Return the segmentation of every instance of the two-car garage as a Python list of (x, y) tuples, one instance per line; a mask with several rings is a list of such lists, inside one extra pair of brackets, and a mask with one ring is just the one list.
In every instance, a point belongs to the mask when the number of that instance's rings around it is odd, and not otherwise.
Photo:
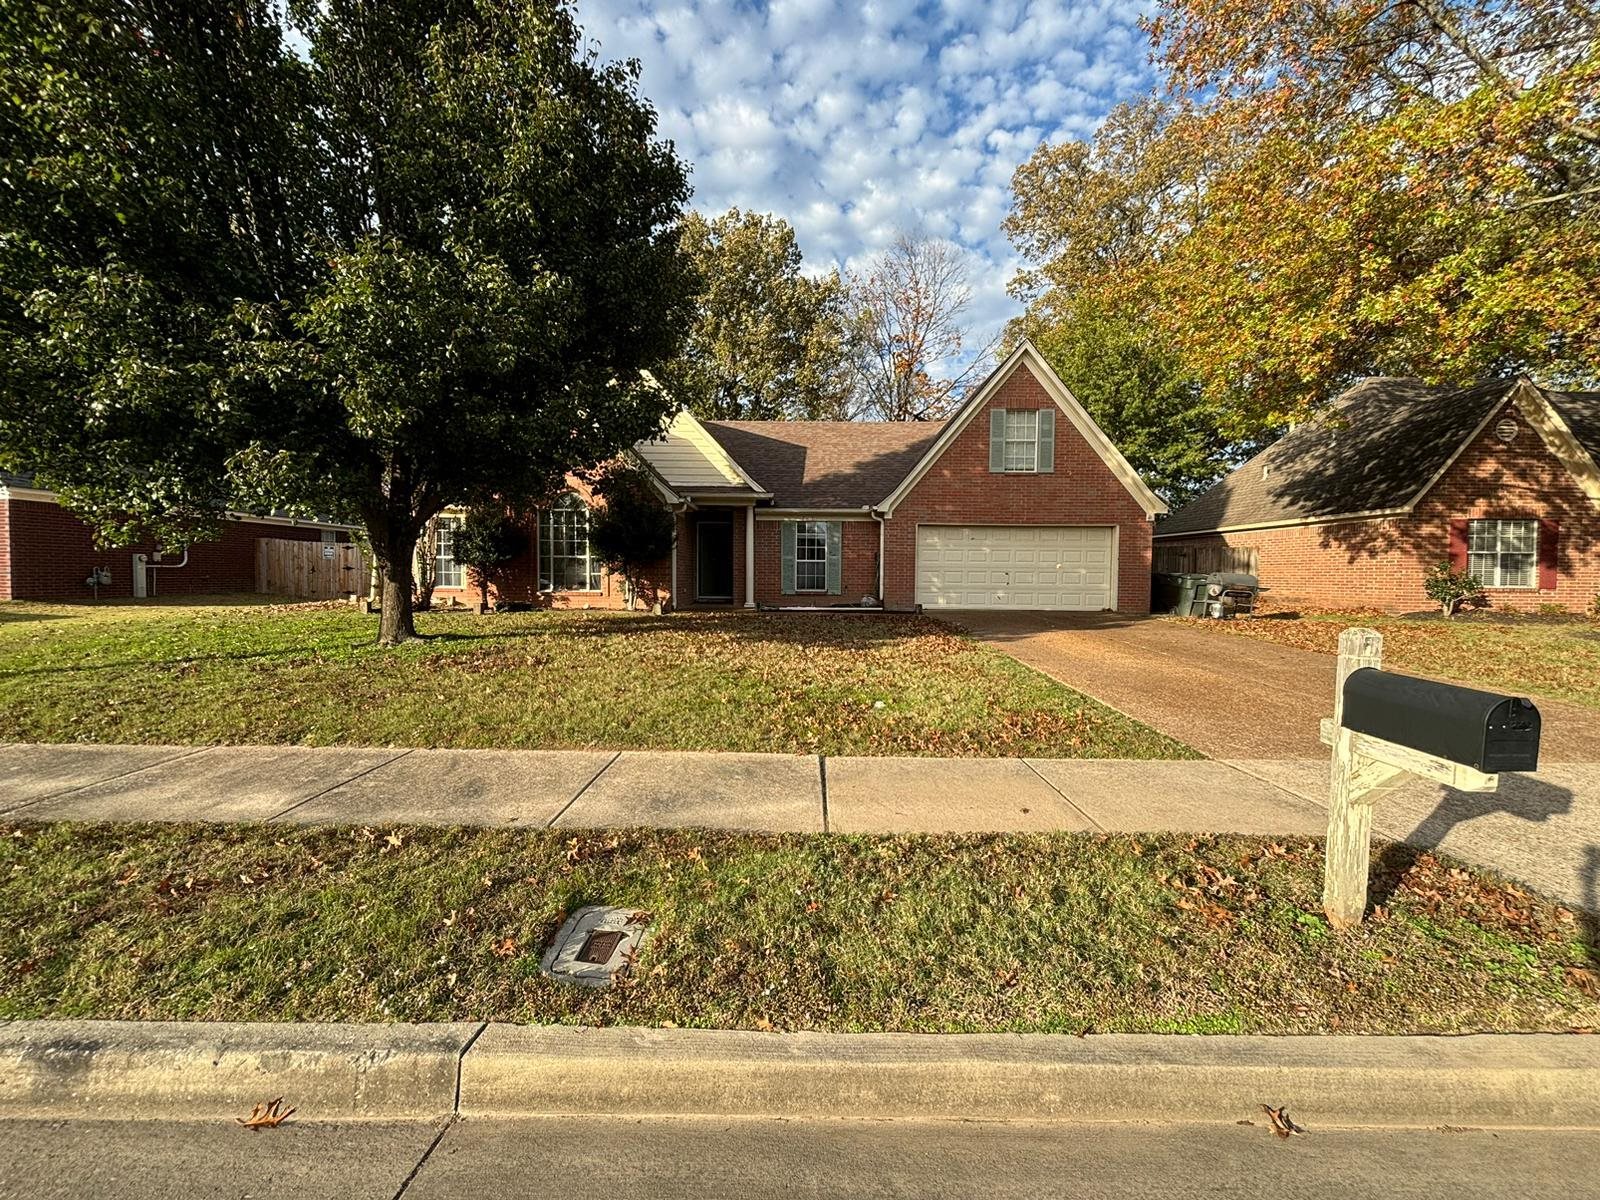
[(927, 608), (1098, 611), (1116, 607), (1116, 528), (1097, 526), (978, 526), (920, 525), (917, 531), (915, 601)]

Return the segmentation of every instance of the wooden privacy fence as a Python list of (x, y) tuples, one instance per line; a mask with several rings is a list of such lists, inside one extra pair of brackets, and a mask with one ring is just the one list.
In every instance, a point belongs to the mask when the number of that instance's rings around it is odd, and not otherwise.
[(1164, 545), (1158, 541), (1153, 548), (1152, 570), (1157, 573), (1188, 573), (1209, 574), (1215, 572), (1234, 572), (1259, 576), (1257, 550), (1250, 547)]
[(363, 591), (366, 585), (360, 548), (350, 543), (328, 543), (293, 539), (259, 538), (256, 544), (256, 592), (300, 599), (331, 599)]

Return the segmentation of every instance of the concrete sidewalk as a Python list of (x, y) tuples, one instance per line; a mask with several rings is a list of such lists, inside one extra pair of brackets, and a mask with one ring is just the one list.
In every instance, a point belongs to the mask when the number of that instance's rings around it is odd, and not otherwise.
[[(402, 750), (353, 748), (13, 745), (0, 747), (0, 818), (18, 820), (266, 821), (293, 824), (456, 824), (499, 827), (686, 826), (795, 832), (1164, 831), (1320, 835), (1326, 828), (1327, 761), (1312, 760), (1152, 761), (1061, 759), (959, 759), (627, 751)], [(1507, 776), (1499, 794), (1468, 795), (1416, 780), (1378, 802), (1374, 826), (1382, 835), (1424, 848), (1439, 848), (1520, 879), (1565, 902), (1600, 908), (1600, 763), (1557, 763), (1533, 776)]]
[(1217, 830), (1286, 834), (1323, 832), (1326, 819), (1316, 805), (1272, 782), (1219, 762), (849, 757), (737, 753), (351, 749), (347, 748), (13, 745), (0, 748), (0, 817), (34, 820), (271, 821), (294, 824), (452, 824), (531, 827), (686, 826), (796, 832), (1103, 831)]

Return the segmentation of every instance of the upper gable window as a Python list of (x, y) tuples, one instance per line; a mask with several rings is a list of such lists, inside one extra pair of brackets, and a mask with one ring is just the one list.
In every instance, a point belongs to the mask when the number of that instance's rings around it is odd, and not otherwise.
[(990, 416), (990, 471), (997, 473), (1040, 473), (1053, 471), (1055, 416), (1054, 408), (1022, 410), (992, 409)]
[(1033, 472), (1037, 470), (1038, 448), (1038, 411), (1007, 411), (1005, 425), (1004, 468), (1005, 472)]

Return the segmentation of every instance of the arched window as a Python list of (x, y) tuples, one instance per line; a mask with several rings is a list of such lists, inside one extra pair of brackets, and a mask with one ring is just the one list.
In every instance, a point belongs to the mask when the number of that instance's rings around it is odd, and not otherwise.
[(590, 554), (589, 539), (590, 509), (580, 497), (570, 491), (539, 515), (539, 570), (541, 591), (601, 591), (601, 564)]

